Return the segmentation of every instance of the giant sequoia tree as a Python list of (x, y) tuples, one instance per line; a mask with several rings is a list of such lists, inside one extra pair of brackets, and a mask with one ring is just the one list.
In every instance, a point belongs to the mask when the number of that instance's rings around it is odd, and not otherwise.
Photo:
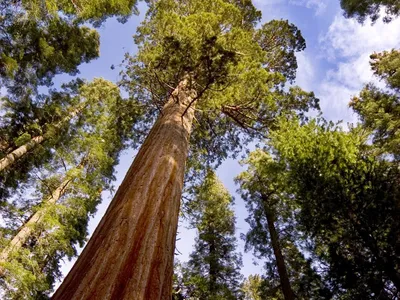
[(296, 65), (294, 53), (305, 48), (305, 43), (297, 28), (285, 21), (274, 21), (255, 29), (260, 16), (250, 1), (219, 0), (215, 1), (182, 1), (162, 0), (151, 3), (147, 16), (136, 37), (140, 52), (135, 57), (129, 58), (124, 80), (132, 95), (148, 106), (149, 119), (160, 113), (106, 213), (85, 249), (55, 295), (53, 299), (87, 299), (95, 297), (103, 299), (166, 299), (171, 297), (174, 247), (185, 165), (191, 143), (191, 156), (201, 158), (208, 163), (218, 162), (231, 153), (237, 151), (246, 139), (273, 125), (275, 116), (307, 110), (311, 106), (317, 105), (313, 94), (305, 93), (300, 88), (282, 89), (287, 79), (292, 79)]

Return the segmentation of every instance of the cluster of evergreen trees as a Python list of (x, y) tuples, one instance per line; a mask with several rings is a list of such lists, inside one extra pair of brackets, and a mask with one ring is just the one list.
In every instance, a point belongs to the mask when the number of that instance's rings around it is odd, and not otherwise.
[[(399, 299), (400, 290), (400, 49), (371, 54), (371, 69), (387, 86), (383, 89), (368, 83), (349, 105), (360, 116), (360, 123), (346, 130), (319, 117), (310, 118), (307, 112), (319, 109), (318, 100), (313, 93), (292, 85), (297, 69), (296, 52), (303, 51), (306, 45), (299, 29), (288, 21), (274, 20), (260, 25), (261, 14), (249, 0), (169, 0), (147, 1), (148, 11), (134, 38), (139, 50), (134, 56), (127, 56), (119, 85), (100, 78), (88, 81), (77, 78), (55, 89), (53, 81), (57, 74), (77, 75), (79, 65), (99, 56), (99, 35), (96, 30), (108, 17), (116, 17), (122, 22), (136, 12), (136, 0), (34, 0), (0, 0), (0, 83), (6, 95), (1, 98), (0, 129), (0, 297), (7, 299), (46, 299), (52, 294), (55, 283), (61, 276), (61, 260), (77, 256), (77, 247), (86, 244), (88, 219), (96, 212), (103, 190), (111, 189), (119, 154), (125, 147), (142, 145), (100, 224), (70, 272), (54, 295), (54, 299), (341, 299)], [(250, 230), (244, 235), (246, 249), (265, 261), (265, 273), (244, 279), (240, 273), (241, 256), (236, 247), (233, 199), (216, 176), (215, 170), (226, 157), (234, 157), (253, 140), (262, 140), (263, 145), (242, 162), (248, 169), (236, 178), (240, 193), (248, 209)], [(384, 10), (387, 23), (400, 12), (398, 1), (384, 0), (342, 1), (345, 14), (362, 22), (369, 16), (374, 22)], [(181, 199), (190, 225), (198, 231), (194, 249), (187, 263), (174, 263), (175, 243)], [(122, 98), (120, 88), (124, 88), (129, 96)]]

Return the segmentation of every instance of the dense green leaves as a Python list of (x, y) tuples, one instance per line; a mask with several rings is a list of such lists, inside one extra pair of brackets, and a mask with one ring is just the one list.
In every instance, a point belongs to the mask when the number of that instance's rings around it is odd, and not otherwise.
[(196, 109), (191, 140), (191, 156), (209, 163), (219, 163), (229, 155), (234, 154), (250, 139), (265, 132), (273, 123), (276, 116), (290, 114), (297, 110), (305, 111), (318, 105), (313, 93), (306, 93), (295, 87), (287, 91), (282, 88), (287, 80), (293, 80), (297, 66), (294, 52), (303, 50), (305, 46), (304, 40), (296, 27), (286, 21), (271, 21), (257, 30), (254, 26), (259, 19), (260, 15), (249, 1), (233, 1), (220, 0), (216, 1), (158, 1), (151, 6), (144, 24), (139, 27), (135, 40), (139, 47), (139, 52), (135, 57), (127, 57), (127, 69), (124, 75), (123, 82), (133, 95), (146, 105), (151, 116), (165, 104), (171, 92), (186, 75), (191, 79), (191, 89), (196, 91), (197, 97), (192, 104)]
[(369, 17), (374, 22), (379, 18), (382, 11), (386, 12), (383, 21), (389, 22), (394, 18), (392, 17), (397, 17), (400, 13), (400, 3), (396, 0), (341, 0), (340, 2), (342, 7), (345, 11), (345, 15), (348, 17), (353, 17), (357, 18), (359, 22), (363, 22)]
[[(13, 198), (3, 215), (8, 224), (1, 241), (4, 250), (9, 240), (25, 226), (29, 226), (31, 231), (29, 236), (20, 248), (15, 247), (10, 257), (4, 265), (6, 272), (2, 280), (2, 287), (6, 292), (7, 297), (14, 299), (36, 299), (47, 296), (52, 289), (56, 279), (60, 278), (60, 260), (66, 257), (70, 258), (76, 255), (76, 246), (82, 247), (86, 241), (88, 220), (95, 212), (101, 198), (101, 192), (112, 187), (111, 183), (114, 178), (114, 168), (117, 164), (120, 151), (127, 145), (127, 140), (132, 138), (132, 127), (140, 115), (140, 110), (136, 102), (121, 98), (118, 87), (114, 84), (103, 79), (95, 79), (94, 81), (80, 86), (76, 100), (82, 100), (85, 105), (81, 116), (74, 120), (74, 130), (69, 134), (68, 143), (61, 143), (51, 150), (54, 154), (47, 164), (37, 169), (28, 184), (29, 190), (24, 194), (22, 200)], [(56, 203), (49, 201), (49, 196), (66, 180), (70, 181)], [(37, 213), (41, 215), (37, 222), (28, 225), (24, 223)]]
[(397, 268), (399, 226), (397, 216), (399, 212), (398, 202), (399, 192), (397, 182), (399, 177), (398, 167), (395, 163), (381, 159), (370, 151), (371, 147), (367, 145), (367, 135), (356, 129), (349, 133), (345, 133), (326, 125), (313, 122), (303, 128), (293, 123), (287, 125), (285, 129), (273, 135), (272, 142), (280, 157), (289, 165), (289, 181), (297, 203), (301, 208), (298, 218), (302, 230), (314, 238), (314, 251), (322, 260), (329, 263), (328, 276), (337, 292), (346, 291), (343, 296), (347, 299), (373, 299), (374, 295), (385, 294), (389, 297), (398, 293), (398, 266)]
[(101, 24), (106, 18), (116, 16), (122, 21), (125, 21), (128, 17), (134, 13), (137, 13), (136, 5), (137, 1), (135, 0), (115, 0), (111, 1), (101, 0), (88, 0), (84, 1), (74, 0), (60, 0), (56, 1), (48, 0), (19, 0), (15, 1), (7, 0), (2, 0), (2, 4), (25, 10), (28, 17), (35, 19), (52, 18), (59, 18), (65, 16), (78, 22), (88, 21), (97, 26)]
[(232, 198), (214, 173), (210, 171), (207, 174), (202, 184), (195, 189), (195, 198), (190, 204), (190, 209), (191, 225), (197, 229), (198, 233), (195, 244), (195, 250), (191, 253), (189, 261), (182, 271), (182, 295), (187, 299), (238, 299), (241, 295), (240, 291), (241, 273), (240, 275), (241, 260), (241, 256), (235, 252), (236, 245), (235, 232), (235, 219), (232, 207)]
[(8, 87), (8, 92), (14, 94), (18, 97), (24, 97), (31, 92), (35, 92), (39, 85), (51, 85), (53, 76), (62, 73), (74, 75), (78, 73), (77, 67), (83, 62), (87, 62), (99, 56), (99, 36), (97, 32), (87, 27), (81, 27), (68, 20), (57, 18), (52, 18), (40, 20), (26, 18), (17, 8), (10, 4), (1, 8), (0, 37), (1, 50), (0, 59), (0, 69), (1, 83)]
[(362, 122), (362, 126), (367, 129), (373, 131), (373, 138), (379, 152), (393, 155), (398, 161), (400, 153), (400, 60), (400, 51), (396, 50), (371, 55), (372, 61), (371, 65), (375, 74), (387, 84), (387, 89), (381, 89), (372, 84), (366, 85), (358, 97), (354, 97), (350, 103), (350, 105), (359, 115)]

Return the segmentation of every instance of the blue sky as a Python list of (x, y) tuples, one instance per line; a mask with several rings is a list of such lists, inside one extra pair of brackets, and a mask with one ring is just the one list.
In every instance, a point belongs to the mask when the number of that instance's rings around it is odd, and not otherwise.
[[(375, 81), (369, 66), (369, 55), (374, 52), (396, 48), (400, 48), (400, 17), (389, 24), (384, 24), (379, 19), (373, 27), (367, 22), (363, 27), (354, 20), (345, 19), (339, 6), (339, 0), (253, 0), (253, 2), (263, 13), (263, 23), (273, 19), (287, 19), (301, 30), (307, 44), (306, 50), (297, 55), (299, 67), (296, 83), (306, 90), (314, 91), (319, 98), (324, 116), (329, 120), (336, 121), (343, 120), (344, 127), (349, 122), (357, 122), (356, 117), (348, 107), (348, 103), (352, 96), (356, 95), (365, 83)], [(99, 30), (101, 37), (101, 57), (95, 61), (80, 67), (80, 77), (91, 79), (95, 77), (101, 77), (113, 81), (118, 81), (119, 65), (123, 59), (125, 52), (135, 53), (136, 48), (132, 38), (145, 10), (145, 5), (140, 5), (141, 16), (134, 16), (125, 24), (120, 24), (114, 20), (107, 21)], [(237, 187), (233, 181), (234, 177), (240, 173), (241, 169), (238, 161), (228, 160), (222, 164), (217, 173), (225, 185), (235, 198), (235, 210), (237, 221), (238, 251), (243, 252), (243, 242), (239, 237), (240, 233), (246, 233), (248, 227), (244, 219), (248, 216), (243, 202), (236, 193)], [(187, 261), (197, 232), (185, 228), (184, 224), (180, 224), (177, 248), (182, 254), (178, 257), (180, 261)], [(134, 150), (127, 150), (122, 155), (117, 170), (116, 189), (121, 182), (135, 155)], [(262, 273), (262, 260), (258, 266), (253, 264), (253, 257), (251, 252), (243, 255), (243, 265), (242, 273), (246, 276), (257, 273)], [(103, 202), (99, 207), (97, 213), (90, 223), (90, 233), (92, 233), (103, 215), (112, 198), (109, 193), (103, 193)], [(63, 267), (64, 275), (69, 270), (73, 262), (66, 262)], [(67, 76), (58, 76), (57, 81), (64, 81)], [(117, 66), (116, 70), (111, 70), (111, 65)]]

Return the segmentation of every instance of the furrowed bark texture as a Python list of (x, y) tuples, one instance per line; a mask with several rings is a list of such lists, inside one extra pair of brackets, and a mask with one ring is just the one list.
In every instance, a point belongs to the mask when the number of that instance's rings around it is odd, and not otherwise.
[[(1, 252), (0, 257), (0, 264), (5, 263), (8, 259), (10, 255), (13, 251), (17, 251), (28, 239), (31, 235), (35, 225), (40, 221), (44, 213), (43, 209), (33, 214), (28, 220), (20, 229), (11, 241), (9, 245)], [(52, 194), (46, 201), (46, 205), (55, 204), (61, 197), (65, 192), (70, 183), (71, 183), (72, 179), (65, 179), (60, 185)], [(0, 267), (0, 275), (4, 275), (4, 268)]]
[(279, 241), (279, 237), (275, 227), (274, 220), (274, 216), (267, 206), (266, 202), (264, 199), (265, 212), (272, 245), (279, 275), (282, 291), (284, 295), (285, 300), (295, 300), (295, 295), (291, 287), (287, 272)]
[(188, 79), (184, 79), (176, 88), (142, 146), (102, 220), (69, 274), (52, 298), (57, 300), (90, 299), (133, 299), (138, 300), (171, 299), (172, 289), (173, 260), (180, 202), (183, 185), (184, 170), (189, 146), (189, 138), (194, 112), (193, 106), (183, 114), (188, 106), (195, 98), (195, 92), (188, 87)]

